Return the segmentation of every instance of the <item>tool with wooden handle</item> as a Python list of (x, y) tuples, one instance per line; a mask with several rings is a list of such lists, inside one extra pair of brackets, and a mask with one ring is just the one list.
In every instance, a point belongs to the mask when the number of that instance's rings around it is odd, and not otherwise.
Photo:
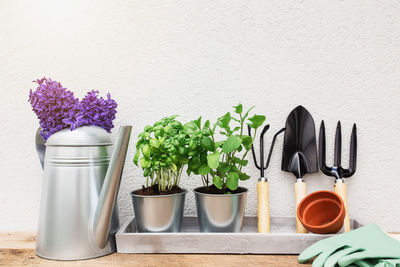
[[(306, 196), (306, 183), (301, 180), (303, 179), (299, 179), (295, 184), (295, 192), (296, 208), (297, 211), (297, 208), (302, 199)], [(307, 233), (307, 231), (296, 216), (296, 232), (299, 233)]]
[(325, 128), (324, 121), (322, 121), (320, 126), (319, 143), (319, 158), (320, 168), (323, 173), (329, 176), (332, 176), (336, 178), (335, 183), (334, 190), (343, 200), (345, 204), (345, 208), (346, 212), (344, 223), (344, 231), (348, 233), (351, 229), (347, 196), (347, 189), (345, 184), (343, 178), (347, 178), (352, 176), (356, 170), (357, 146), (357, 139), (356, 124), (353, 125), (351, 137), (350, 146), (349, 169), (344, 169), (341, 165), (341, 148), (342, 144), (341, 125), (339, 120), (337, 125), (335, 138), (334, 163), (332, 167), (327, 167), (326, 162), (326, 151)]
[[(295, 186), (296, 208), (306, 194), (306, 185), (303, 180), (304, 174), (318, 172), (318, 161), (314, 121), (310, 113), (302, 106), (298, 106), (290, 113), (286, 121), (285, 128), (286, 128), (282, 155), (282, 162), (281, 169), (284, 171), (293, 173), (297, 179)], [(305, 233), (307, 232), (299, 220), (296, 218), (296, 223), (297, 233)]]
[[(270, 126), (266, 125), (263, 129), (260, 136), (260, 165), (258, 165), (255, 153), (254, 147), (252, 144), (252, 153), (254, 161), (256, 168), (260, 170), (260, 177), (258, 180), (257, 188), (258, 202), (258, 233), (270, 233), (270, 220), (269, 197), (269, 184), (267, 178), (264, 177), (264, 171), (268, 168), (272, 154), (273, 149), (275, 142), (277, 136), (285, 130), (285, 128), (278, 131), (274, 136), (271, 145), (267, 161), (264, 167), (264, 135)], [(251, 137), (251, 129), (252, 128), (248, 127), (248, 133)]]

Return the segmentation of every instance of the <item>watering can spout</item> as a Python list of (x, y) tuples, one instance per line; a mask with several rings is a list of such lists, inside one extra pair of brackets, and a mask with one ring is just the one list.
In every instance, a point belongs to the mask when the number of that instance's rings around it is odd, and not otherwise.
[(117, 197), (123, 169), (130, 137), (132, 126), (121, 126), (118, 135), (106, 175), (103, 184), (96, 209), (93, 224), (93, 238), (97, 246), (102, 249), (106, 246), (110, 230), (112, 213)]

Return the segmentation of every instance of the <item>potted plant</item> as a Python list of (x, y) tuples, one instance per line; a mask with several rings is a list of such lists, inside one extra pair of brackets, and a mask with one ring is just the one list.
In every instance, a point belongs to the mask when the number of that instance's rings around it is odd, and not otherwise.
[[(251, 178), (244, 172), (243, 167), (247, 165), (246, 156), (251, 148), (253, 142), (258, 128), (262, 125), (265, 120), (265, 116), (259, 115), (255, 115), (249, 118), (249, 112), (254, 108), (250, 108), (247, 112), (243, 112), (243, 106), (240, 104), (235, 107), (235, 117), (228, 112), (217, 120), (213, 127), (210, 126), (210, 121), (208, 119), (202, 126), (200, 118), (185, 124), (184, 129), (190, 138), (188, 146), (188, 155), (190, 156), (187, 173), (189, 174), (193, 173), (202, 177), (203, 186), (194, 190), (196, 202), (199, 224), (201, 232), (235, 232), (240, 231), (242, 225), (248, 189), (239, 186), (239, 181)], [(252, 137), (244, 134), (245, 123), (255, 130)], [(223, 138), (219, 141), (216, 140), (216, 132), (219, 128), (219, 133)]]
[(134, 157), (134, 163), (141, 166), (143, 170), (143, 176), (146, 177), (146, 185), (139, 189), (131, 193), (135, 215), (137, 230), (140, 232), (178, 232), (180, 231), (183, 214), (185, 197), (187, 191), (179, 187), (179, 185), (184, 166), (188, 163), (188, 148), (189, 136), (184, 132), (182, 123), (176, 120), (176, 115), (170, 117), (166, 117), (155, 123), (151, 126), (146, 126), (143, 132), (139, 134), (139, 138), (136, 146), (137, 150)]

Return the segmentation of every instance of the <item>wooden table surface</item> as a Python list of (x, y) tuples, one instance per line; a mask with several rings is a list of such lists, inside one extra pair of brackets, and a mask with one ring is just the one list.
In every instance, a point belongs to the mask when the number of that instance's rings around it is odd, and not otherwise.
[[(27, 232), (20, 232), (16, 233), (0, 233), (0, 266), (96, 266), (239, 266), (243, 267), (248, 266), (272, 266), (276, 267), (299, 266), (311, 266), (311, 264), (297, 264), (297, 256), (293, 255), (223, 255), (201, 254), (121, 254), (115, 253), (108, 256), (82, 261), (53, 261), (42, 259), (36, 256), (34, 252), (35, 242), (35, 234)], [(393, 237), (400, 240), (400, 234), (396, 233)]]
[(107, 256), (89, 260), (79, 261), (51, 261), (37, 257), (34, 252), (35, 244), (35, 234), (26, 232), (20, 232), (16, 233), (0, 233), (0, 266), (94, 266), (239, 266), (243, 267), (248, 266), (270, 266), (281, 267), (294, 266), (310, 266), (310, 264), (303, 264), (301, 265), (297, 263), (297, 256), (293, 255), (223, 255), (201, 254), (121, 254), (115, 253)]

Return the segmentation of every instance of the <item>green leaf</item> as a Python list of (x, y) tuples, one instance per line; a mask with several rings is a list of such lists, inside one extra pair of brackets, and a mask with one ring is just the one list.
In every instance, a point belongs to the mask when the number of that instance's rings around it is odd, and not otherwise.
[(149, 168), (151, 165), (151, 161), (143, 157), (140, 159), (140, 164), (143, 169)]
[(230, 172), (228, 175), (226, 182), (226, 184), (229, 189), (233, 191), (237, 189), (238, 188), (239, 174), (235, 172)]
[(212, 169), (217, 169), (219, 165), (220, 153), (217, 151), (213, 152), (215, 153), (210, 154), (207, 156), (207, 160), (208, 166)]
[(143, 132), (139, 134), (138, 137), (142, 139), (146, 139), (151, 135), (147, 132)]
[(254, 116), (248, 119), (251, 123), (248, 123), (248, 124), (250, 127), (255, 129), (261, 126), (264, 122), (266, 118), (264, 115), (254, 115)]
[(212, 133), (210, 129), (208, 128), (203, 128), (203, 131), (202, 129), (201, 133), (206, 136), (210, 136)]
[(231, 119), (230, 112), (227, 112), (226, 114), (218, 119), (218, 122), (220, 127), (225, 129), (229, 127), (229, 124)]
[(150, 158), (150, 146), (147, 144), (145, 144), (141, 149), (144, 157), (148, 159)]
[(231, 131), (234, 132), (239, 131), (241, 128), (242, 127), (238, 126), (236, 127)]
[(240, 105), (234, 106), (235, 110), (235, 113), (239, 114), (242, 113), (243, 106), (241, 105), (243, 104), (238, 104)]
[(139, 139), (137, 143), (136, 144), (136, 149), (139, 149), (143, 143), (145, 141), (143, 139)]
[(222, 162), (219, 164), (218, 171), (222, 173), (226, 173), (230, 170), (232, 166), (226, 163)]
[(250, 176), (246, 174), (241, 172), (240, 174), (239, 172), (239, 179), (242, 180), (247, 180), (251, 177)]
[(197, 141), (193, 139), (192, 138), (189, 142), (189, 149), (192, 150), (196, 149), (197, 145)]
[(245, 114), (242, 119), (244, 121), (248, 116), (250, 111), (256, 107), (254, 106), (250, 108)]
[(209, 151), (213, 151), (214, 149), (214, 143), (212, 139), (210, 137), (206, 136), (202, 136), (200, 140), (200, 145), (205, 149)]
[(227, 140), (225, 142), (222, 147), (223, 152), (226, 154), (230, 153), (237, 149), (241, 144), (241, 138), (237, 136), (229, 136)]
[(145, 177), (149, 176), (150, 172), (151, 174), (151, 169), (148, 168), (144, 170), (143, 175)]
[(239, 164), (243, 166), (247, 166), (248, 162), (248, 160), (242, 160), (239, 158), (235, 157), (233, 160), (233, 162)]
[(197, 130), (198, 130), (198, 128), (196, 124), (197, 123), (193, 123), (195, 122), (193, 121), (186, 123), (183, 127), (184, 132), (190, 135), (191, 134)]
[(199, 119), (193, 121), (196, 126), (200, 129), (201, 127), (201, 117), (197, 118)]
[(140, 155), (140, 150), (138, 149), (137, 148), (133, 161), (136, 166), (138, 166), (138, 162)]
[(210, 170), (211, 170), (209, 166), (206, 164), (204, 164), (200, 166), (198, 170), (199, 174), (204, 175), (205, 175), (209, 174)]
[(214, 176), (213, 179), (213, 183), (218, 189), (222, 189), (223, 183), (222, 179), (218, 176)]
[(158, 140), (153, 138), (149, 140), (151, 141), (149, 142), (152, 147), (159, 148), (160, 144)]
[(215, 143), (215, 148), (217, 148), (221, 147), (224, 143), (224, 141), (219, 141)]
[(206, 129), (210, 128), (210, 121), (208, 120), (204, 123), (203, 130)]
[(153, 128), (152, 126), (148, 125), (144, 127), (144, 131), (147, 132), (151, 132)]
[(179, 155), (184, 156), (187, 154), (187, 149), (184, 147), (180, 146), (179, 148), (178, 146), (178, 151)]
[(246, 150), (252, 149), (251, 148), (252, 142), (252, 140), (253, 142), (252, 137), (245, 135), (243, 135), (242, 138), (242, 143)]

